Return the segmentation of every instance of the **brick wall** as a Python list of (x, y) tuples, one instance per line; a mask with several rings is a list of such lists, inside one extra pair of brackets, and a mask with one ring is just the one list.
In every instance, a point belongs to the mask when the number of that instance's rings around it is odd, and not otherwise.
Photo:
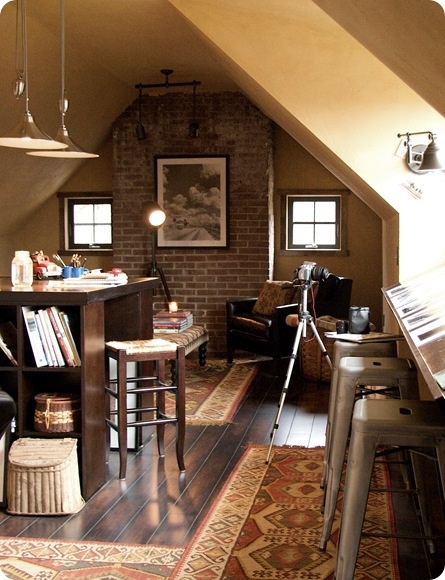
[[(172, 93), (156, 97), (143, 95), (142, 119), (148, 138), (142, 142), (136, 139), (135, 130), (138, 120), (138, 99), (116, 121), (113, 134), (114, 154), (114, 173), (113, 178), (114, 264), (124, 266), (129, 275), (147, 275), (151, 260), (151, 235), (143, 224), (141, 216), (145, 202), (155, 199), (155, 155), (229, 155), (228, 248), (157, 248), (157, 262), (164, 270), (172, 297), (183, 308), (193, 310), (197, 324), (206, 324), (210, 334), (209, 352), (225, 353), (225, 303), (227, 298), (241, 296), (255, 296), (269, 275), (269, 197), (272, 172), (272, 122), (240, 93), (198, 94), (196, 112), (201, 129), (199, 139), (188, 138), (188, 126), (192, 119), (192, 98), (190, 94)], [(166, 307), (165, 297), (161, 289), (155, 297), (155, 311)]]

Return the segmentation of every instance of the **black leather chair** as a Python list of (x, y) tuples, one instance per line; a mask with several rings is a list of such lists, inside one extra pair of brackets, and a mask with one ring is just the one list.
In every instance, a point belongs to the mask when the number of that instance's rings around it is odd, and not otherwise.
[[(255, 308), (258, 298), (256, 297), (228, 300), (226, 304), (227, 326), (227, 362), (232, 364), (236, 349), (260, 355), (272, 357), (275, 362), (275, 370), (278, 371), (280, 359), (289, 357), (292, 351), (296, 334), (296, 327), (291, 327), (286, 324), (286, 317), (290, 314), (297, 314), (300, 309), (299, 291), (297, 297), (294, 293), (291, 303), (277, 306), (267, 315), (255, 312)], [(348, 319), (352, 285), (352, 279), (337, 276), (330, 274), (327, 279), (319, 282), (316, 291), (314, 308), (308, 295), (308, 309), (314, 316), (330, 315), (337, 318)]]
[(14, 400), (9, 394), (2, 390), (0, 390), (0, 439), (6, 431), (15, 415), (16, 415), (16, 405)]

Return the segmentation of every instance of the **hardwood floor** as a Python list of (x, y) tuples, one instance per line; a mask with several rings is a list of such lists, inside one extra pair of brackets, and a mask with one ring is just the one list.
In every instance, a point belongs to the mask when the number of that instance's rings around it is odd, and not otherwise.
[[(193, 536), (213, 501), (249, 443), (268, 444), (285, 376), (276, 377), (271, 373), (272, 365), (265, 361), (240, 406), (232, 423), (225, 426), (188, 426), (186, 437), (186, 473), (179, 478), (172, 437), (173, 429), (166, 429), (166, 458), (159, 460), (155, 440), (149, 441), (139, 453), (129, 453), (126, 481), (118, 480), (118, 459), (116, 451), (110, 454), (107, 484), (89, 500), (86, 506), (78, 515), (59, 517), (9, 516), (3, 508), (0, 512), (0, 536), (5, 536), (134, 543), (150, 543), (184, 547)], [(275, 438), (275, 445), (323, 446), (329, 390), (329, 384), (304, 381), (295, 370), (289, 389)], [(436, 553), (432, 555), (427, 552), (421, 540), (399, 540), (399, 556), (402, 580), (428, 580), (438, 577), (445, 568), (445, 550), (443, 541), (436, 542)], [(404, 494), (394, 494), (395, 515), (400, 529), (410, 532), (418, 528), (411, 496)], [(442, 503), (437, 499), (436, 514), (442, 516)], [(443, 518), (439, 516), (437, 526), (443, 535)], [(394, 467), (393, 480), (400, 479), (399, 469)], [(437, 489), (433, 489), (433, 497), (439, 497)], [(288, 364), (284, 362), (283, 375)]]

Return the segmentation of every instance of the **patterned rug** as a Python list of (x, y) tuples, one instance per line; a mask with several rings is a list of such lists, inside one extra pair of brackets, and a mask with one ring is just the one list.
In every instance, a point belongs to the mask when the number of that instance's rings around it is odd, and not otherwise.
[[(159, 580), (163, 579), (182, 580), (306, 579), (319, 580), (333, 578), (335, 544), (337, 540), (338, 517), (327, 550), (322, 553), (318, 548), (322, 522), (320, 511), (322, 492), (319, 486), (324, 450), (317, 448), (275, 448), (270, 464), (266, 466), (267, 446), (252, 446), (245, 453), (209, 512), (201, 528), (187, 548), (144, 546), (6, 538), (0, 538), (0, 568), (6, 578), (25, 580), (36, 578), (47, 580)], [(374, 537), (362, 537), (355, 578), (363, 580), (399, 580), (396, 543), (394, 539)], [(371, 493), (366, 518), (365, 531), (393, 531), (393, 512), (388, 494)], [(373, 485), (388, 487), (389, 479), (385, 466), (378, 464)]]
[[(215, 425), (229, 423), (237, 409), (240, 402), (258, 371), (258, 365), (247, 361), (237, 364), (229, 365), (222, 359), (209, 359), (204, 367), (200, 367), (198, 360), (187, 358), (186, 363), (186, 418), (187, 424), (200, 425)], [(171, 399), (169, 404), (174, 405)]]
[[(229, 579), (233, 580), (256, 579), (333, 579), (334, 557), (338, 531), (338, 517), (336, 518), (331, 539), (325, 552), (318, 549), (323, 517), (319, 511), (323, 493), (319, 486), (323, 456), (323, 448), (276, 448), (269, 466), (265, 464), (268, 449), (256, 446), (249, 449), (230, 478), (203, 525), (186, 551), (171, 578), (179, 580)], [(399, 579), (396, 540), (378, 537), (362, 537), (354, 579), (380, 580)], [(370, 493), (364, 532), (394, 531), (393, 512), (389, 494)], [(384, 465), (377, 463), (372, 486), (389, 487), (389, 475)]]

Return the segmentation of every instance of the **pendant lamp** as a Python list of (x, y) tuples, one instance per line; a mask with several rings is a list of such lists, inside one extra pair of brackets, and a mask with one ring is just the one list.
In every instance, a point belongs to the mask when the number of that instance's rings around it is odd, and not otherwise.
[(33, 156), (57, 158), (97, 158), (99, 155), (87, 152), (74, 142), (70, 137), (67, 129), (65, 125), (65, 115), (68, 109), (69, 102), (66, 96), (65, 85), (65, 9), (64, 0), (60, 0), (60, 19), (61, 41), (61, 97), (59, 102), (59, 106), (61, 115), (61, 123), (55, 137), (56, 141), (63, 143), (66, 148), (59, 150), (39, 150), (26, 152), (28, 155)]
[[(39, 149), (48, 150), (65, 148), (67, 145), (61, 142), (57, 142), (52, 139), (45, 133), (38, 128), (29, 109), (28, 57), (26, 11), (26, 0), (17, 0), (16, 33), (16, 52), (17, 52), (19, 33), (19, 28), (21, 33), (22, 47), (23, 70), (17, 71), (18, 75), (14, 85), (14, 93), (16, 98), (20, 98), (24, 92), (25, 98), (25, 110), (23, 118), (17, 126), (13, 129), (9, 135), (0, 138), (0, 146), (27, 149)], [(21, 16), (21, 25), (19, 26), (19, 11)]]

